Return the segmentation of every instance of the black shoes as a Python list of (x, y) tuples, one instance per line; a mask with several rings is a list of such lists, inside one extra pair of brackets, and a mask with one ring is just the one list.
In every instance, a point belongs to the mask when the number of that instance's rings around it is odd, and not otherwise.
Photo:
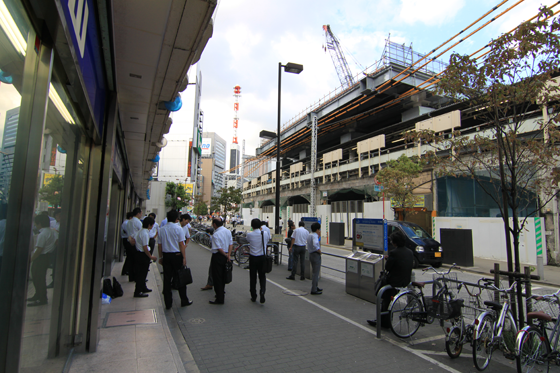
[(291, 280), (295, 280), (295, 277), (293, 276), (289, 276), (287, 277), (286, 278), (286, 279)]
[(261, 293), (260, 296), (260, 302), (261, 304), (265, 303), (265, 298), (264, 293)]
[(371, 326), (376, 327), (377, 323), (377, 320), (367, 320), (367, 323)]
[(152, 292), (152, 289), (146, 288), (145, 289), (143, 292), (144, 293), (148, 293)]
[(189, 306), (193, 304), (193, 301), (192, 300), (188, 300), (185, 302), (181, 301), (181, 307)]
[(168, 310), (172, 308), (172, 304), (168, 305), (166, 305), (166, 309)]
[(225, 303), (223, 302), (213, 301), (209, 301), (209, 304), (216, 305), (222, 305)]
[(318, 287), (317, 286), (317, 291), (320, 292), (324, 291), (322, 290), (324, 289), (322, 289)]
[(252, 295), (251, 297), (251, 301), (254, 302), (256, 302), (257, 296), (256, 295)]
[(315, 292), (311, 292), (310, 294), (314, 295), (318, 295), (322, 294), (322, 291), (317, 291)]
[(135, 293), (133, 297), (138, 298), (144, 298), (149, 296), (149, 294), (142, 292), (138, 293)]

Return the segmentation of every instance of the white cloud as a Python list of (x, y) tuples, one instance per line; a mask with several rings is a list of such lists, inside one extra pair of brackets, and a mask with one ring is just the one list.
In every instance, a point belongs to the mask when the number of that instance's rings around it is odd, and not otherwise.
[(402, 0), (399, 17), (401, 21), (409, 24), (422, 23), (429, 26), (440, 25), (452, 21), (456, 14), (464, 6), (465, 2), (464, 0)]

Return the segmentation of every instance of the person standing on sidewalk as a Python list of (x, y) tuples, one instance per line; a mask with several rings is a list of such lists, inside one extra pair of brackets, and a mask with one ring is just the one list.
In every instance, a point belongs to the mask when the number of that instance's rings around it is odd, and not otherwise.
[(132, 210), (133, 217), (127, 223), (126, 229), (128, 236), (127, 242), (128, 242), (126, 250), (127, 254), (127, 260), (129, 263), (127, 270), (128, 270), (129, 282), (134, 282), (136, 278), (135, 270), (137, 266), (135, 265), (136, 253), (135, 245), (133, 237), (142, 229), (142, 222), (139, 220), (142, 215), (142, 210), (138, 207)]
[(129, 237), (129, 240), (133, 239), (136, 251), (134, 261), (135, 265), (136, 287), (135, 285), (134, 297), (148, 297), (148, 293), (153, 291), (146, 287), (146, 279), (149, 267), (152, 260), (158, 259), (150, 253), (149, 246), (149, 232), (152, 228), (155, 222), (153, 218), (147, 216), (143, 221), (141, 230), (137, 232), (134, 236)]
[(308, 236), (307, 241), (307, 249), (309, 253), (309, 258), (312, 268), (312, 284), (311, 295), (317, 295), (322, 294), (322, 289), (318, 287), (318, 283), (321, 264), (321, 248), (319, 239), (321, 232), (321, 225), (318, 223), (313, 223), (311, 226), (312, 233)]
[(192, 220), (189, 214), (184, 214), (180, 216), (180, 225), (183, 231), (183, 235), (185, 242), (185, 247), (187, 246), (190, 240), (190, 229), (189, 231), (190, 225), (190, 221)]
[(147, 216), (150, 217), (154, 220), (154, 222), (153, 226), (149, 233), (149, 239), (150, 237), (149, 243), (150, 253), (153, 255), (155, 248), (155, 239), (158, 237), (159, 227), (158, 223), (156, 221), (156, 215), (155, 213), (151, 213)]
[(126, 277), (129, 273), (129, 268), (132, 262), (132, 259), (129, 260), (128, 244), (128, 236), (127, 229), (128, 221), (132, 219), (134, 213), (130, 212), (126, 212), (126, 219), (123, 223), (121, 227), (121, 235), (123, 247), (125, 251), (126, 255), (126, 258), (122, 268), (121, 275)]
[(309, 232), (305, 228), (305, 223), (302, 221), (299, 222), (299, 227), (295, 229), (292, 235), (292, 242), (291, 246), (289, 250), (293, 257), (292, 270), (292, 274), (286, 278), (290, 280), (295, 280), (295, 276), (297, 272), (298, 260), (300, 264), (300, 280), (305, 280), (305, 254), (308, 236), (309, 236)]
[[(179, 222), (179, 211), (172, 210), (167, 213), (167, 219), (168, 223), (164, 227), (160, 229), (160, 237), (158, 246), (159, 258), (159, 263), (163, 266), (164, 276), (163, 292), (166, 309), (172, 308), (172, 294), (171, 283), (173, 278), (178, 270), (186, 266), (186, 254), (185, 233)], [(186, 285), (178, 289), (179, 295), (181, 299), (181, 307), (190, 306), (193, 302), (187, 298), (187, 288)]]
[(233, 240), (230, 231), (223, 226), (223, 221), (219, 218), (217, 218), (212, 220), (212, 227), (214, 228), (214, 232), (212, 236), (212, 253), (211, 264), (212, 276), (214, 284), (214, 289), (216, 297), (215, 301), (209, 301), (210, 304), (224, 304), (224, 299), (226, 263), (231, 261), (230, 255), (233, 245)]
[[(295, 226), (291, 220), (289, 220), (288, 224), (288, 228), (287, 237), (285, 240), (285, 242), (288, 248), (290, 248), (292, 242), (291, 238), (295, 229)], [(292, 271), (293, 267), (293, 251), (289, 249), (288, 267), (288, 271)]]
[(260, 303), (265, 303), (266, 281), (266, 275), (265, 271), (266, 259), (265, 251), (271, 236), (261, 228), (261, 223), (259, 219), (255, 218), (251, 222), (252, 231), (247, 234), (247, 239), (249, 243), (250, 253), (249, 259), (250, 281), (250, 287), (251, 301), (255, 303), (257, 296), (256, 287), (257, 277), (258, 273), (260, 288)]

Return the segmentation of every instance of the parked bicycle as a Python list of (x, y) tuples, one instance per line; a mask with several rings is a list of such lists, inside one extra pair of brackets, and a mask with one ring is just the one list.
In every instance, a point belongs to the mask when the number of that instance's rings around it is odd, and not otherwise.
[(455, 264), (446, 272), (438, 272), (435, 268), (431, 267), (424, 269), (424, 272), (432, 269), (435, 273), (432, 288), (432, 296), (425, 296), (423, 290), (427, 282), (413, 282), (409, 285), (418, 289), (418, 292), (410, 288), (404, 288), (394, 297), (389, 307), (389, 311), (391, 323), (391, 330), (397, 337), (404, 338), (410, 337), (416, 333), (420, 326), (433, 323), (436, 318), (440, 321), (440, 326), (444, 326), (442, 321), (459, 317), (463, 300), (456, 298), (458, 287), (457, 277), (456, 273), (450, 273), (452, 269), (459, 269)]
[(249, 259), (250, 253), (249, 243), (245, 236), (239, 235), (235, 237), (236, 243), (233, 248), (231, 255), (233, 256), (235, 260), (238, 264), (240, 266), (247, 263)]
[[(542, 296), (534, 296), (527, 299), (528, 302), (534, 301), (536, 305), (540, 305), (541, 310), (527, 313), (527, 320), (537, 320), (537, 325), (529, 325), (520, 330), (516, 339), (516, 354), (517, 370), (519, 373), (526, 372), (548, 372), (550, 362), (560, 363), (559, 356), (558, 346), (560, 335), (560, 318), (558, 317), (560, 301), (560, 289), (556, 293)], [(545, 311), (542, 310), (542, 306), (549, 308)]]
[(493, 353), (497, 349), (501, 349), (504, 353), (505, 358), (515, 359), (515, 342), (517, 330), (517, 324), (511, 312), (508, 295), (514, 292), (517, 281), (512, 284), (512, 286), (506, 289), (500, 289), (488, 280), (484, 285), (495, 291), (500, 292), (500, 297), (503, 301), (503, 304), (493, 301), (484, 301), (484, 303), (489, 309), (479, 315), (475, 321), (476, 326), (472, 344), (474, 365), (480, 371), (485, 370), (489, 364)]

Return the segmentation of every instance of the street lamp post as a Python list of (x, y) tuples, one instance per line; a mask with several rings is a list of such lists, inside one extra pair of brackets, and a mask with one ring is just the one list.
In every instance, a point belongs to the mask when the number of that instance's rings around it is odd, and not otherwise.
[(277, 128), (276, 170), (276, 179), (275, 186), (276, 190), (275, 195), (275, 233), (280, 235), (279, 215), (280, 217), (280, 180), (281, 174), (280, 169), (281, 165), (280, 158), (281, 130), (281, 79), (282, 67), (284, 67), (284, 71), (290, 73), (299, 74), (303, 69), (303, 65), (292, 63), (287, 63), (285, 66), (279, 63), (278, 68), (278, 105)]

